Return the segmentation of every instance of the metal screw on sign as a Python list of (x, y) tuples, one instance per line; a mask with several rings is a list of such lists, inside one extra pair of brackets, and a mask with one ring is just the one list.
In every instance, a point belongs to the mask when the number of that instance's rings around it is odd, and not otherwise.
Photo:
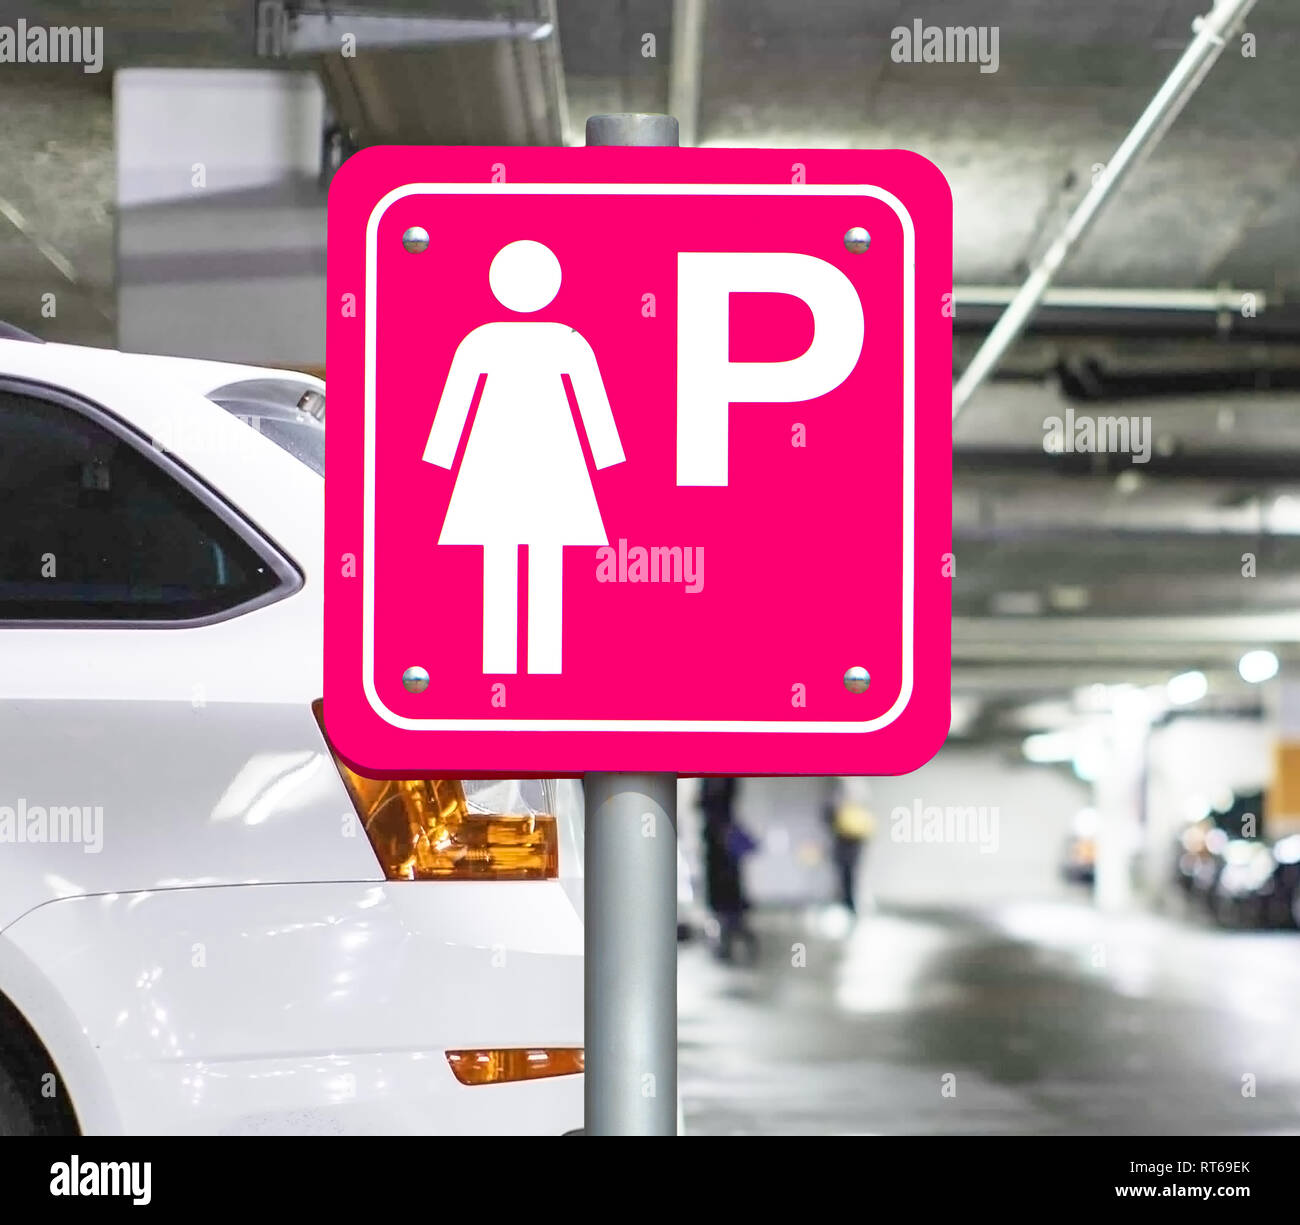
[(429, 673), (424, 668), (417, 666), (410, 666), (402, 673), (402, 682), (405, 689), (410, 692), (415, 693), (423, 692), (428, 687), (430, 679)]
[(845, 688), (854, 693), (864, 693), (870, 685), (870, 676), (867, 670), (860, 666), (854, 666), (847, 669), (843, 677), (843, 681)]
[(853, 253), (865, 253), (870, 245), (870, 236), (866, 228), (854, 226), (845, 232), (843, 242), (846, 249)]

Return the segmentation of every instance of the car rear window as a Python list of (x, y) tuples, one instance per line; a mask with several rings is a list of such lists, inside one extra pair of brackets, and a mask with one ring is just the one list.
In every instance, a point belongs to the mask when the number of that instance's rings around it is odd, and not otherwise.
[(84, 412), (41, 395), (0, 388), (0, 620), (85, 621), (184, 621), (224, 614), (270, 596), (283, 582), (276, 570), (218, 511), (157, 460)]

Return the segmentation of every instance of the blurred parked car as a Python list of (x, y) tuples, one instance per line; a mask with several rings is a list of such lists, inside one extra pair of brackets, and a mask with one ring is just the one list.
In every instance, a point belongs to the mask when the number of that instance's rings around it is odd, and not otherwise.
[(1209, 817), (1191, 824), (1184, 830), (1179, 840), (1175, 862), (1175, 881), (1191, 900), (1207, 906), (1223, 866), (1222, 851), (1229, 841), (1228, 835)]
[(1226, 926), (1255, 927), (1264, 925), (1268, 920), (1274, 870), (1276, 866), (1270, 846), (1259, 840), (1235, 839), (1228, 841), (1221, 851), (1222, 864), (1209, 896), (1209, 908), (1216, 922)]
[(1212, 908), (1216, 918), (1227, 925), (1259, 927), (1300, 927), (1300, 835), (1291, 835), (1271, 844), (1258, 841), (1229, 843), (1224, 855), (1225, 865), (1216, 884)]

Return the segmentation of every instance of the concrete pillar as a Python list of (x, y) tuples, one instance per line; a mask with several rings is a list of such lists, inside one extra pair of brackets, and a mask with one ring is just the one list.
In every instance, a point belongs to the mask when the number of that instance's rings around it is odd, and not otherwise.
[(1099, 909), (1124, 910), (1135, 901), (1135, 863), (1141, 847), (1145, 798), (1146, 750), (1150, 727), (1150, 709), (1140, 691), (1134, 691), (1130, 699), (1118, 699), (1111, 715), (1100, 732), (1095, 764), (1094, 803), (1098, 817), (1094, 895)]

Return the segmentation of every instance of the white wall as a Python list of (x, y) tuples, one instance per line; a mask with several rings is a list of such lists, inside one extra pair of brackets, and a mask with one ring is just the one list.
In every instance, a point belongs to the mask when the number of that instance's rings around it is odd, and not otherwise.
[(325, 285), (325, 192), (318, 182), (324, 109), (322, 89), (313, 73), (264, 70), (127, 69), (115, 76), (115, 115), (118, 173), (118, 345), (128, 350), (290, 366), (318, 366), (324, 363)]
[(322, 191), (320, 201), (295, 199), (287, 190), (284, 199), (210, 198), (184, 204), (144, 206), (123, 212), (119, 229), (118, 344), (124, 350), (272, 365), (317, 367), (325, 363), (325, 206)]
[[(1058, 768), (1028, 765), (999, 750), (949, 747), (919, 771), (904, 777), (871, 779), (869, 804), (877, 820), (877, 836), (863, 855), (862, 885), (881, 901), (958, 906), (1060, 895), (1064, 888), (1059, 875), (1062, 848), (1073, 816), (1090, 801), (1089, 788)], [(752, 900), (762, 904), (797, 904), (831, 899), (834, 888), (827, 835), (821, 811), (823, 780), (811, 778), (742, 779), (739, 795), (739, 816), (761, 845), (745, 864), (746, 881)], [(896, 807), (911, 811), (918, 802), (921, 807), (983, 807), (997, 810), (996, 848), (984, 853), (976, 842), (909, 842), (894, 839), (911, 833), (910, 822), (890, 819)], [(689, 862), (697, 865), (697, 821), (692, 784), (681, 784), (679, 831)]]
[[(1065, 889), (1059, 873), (1063, 847), (1075, 814), (1090, 802), (1090, 789), (1060, 767), (1032, 765), (1003, 749), (950, 747), (913, 775), (872, 781), (880, 832), (870, 852), (863, 883), (881, 901), (952, 906), (993, 903), (1062, 895)], [(913, 833), (912, 820), (890, 820), (894, 810), (920, 807), (987, 808), (986, 829), (997, 809), (995, 850), (983, 851), (978, 843), (963, 841), (934, 843), (898, 840), (892, 835)]]
[(208, 193), (246, 191), (319, 172), (324, 96), (315, 73), (265, 70), (130, 68), (119, 70), (113, 77), (119, 208), (194, 197), (194, 164), (203, 165)]

